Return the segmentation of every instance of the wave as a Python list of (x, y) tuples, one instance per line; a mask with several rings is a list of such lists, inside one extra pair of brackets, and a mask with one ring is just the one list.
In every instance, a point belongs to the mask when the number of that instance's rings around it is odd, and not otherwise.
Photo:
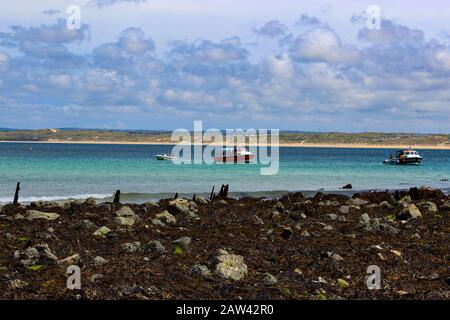
[[(317, 190), (298, 190), (294, 191), (290, 190), (254, 191), (250, 192), (230, 192), (228, 196), (232, 198), (253, 197), (263, 197), (269, 199), (278, 198), (288, 193), (295, 192), (300, 192), (309, 197), (313, 196), (318, 192), (338, 194), (342, 194), (350, 196), (358, 192), (375, 191), (384, 191), (387, 189), (370, 189), (360, 190), (354, 189), (350, 190), (336, 189), (333, 190), (323, 189)], [(55, 201), (78, 200), (84, 200), (88, 198), (94, 198), (100, 201), (112, 201), (114, 195), (110, 194), (80, 194), (76, 195), (39, 196), (20, 197), (20, 203), (29, 203), (35, 201)], [(139, 193), (134, 192), (130, 193), (121, 193), (121, 203), (143, 203), (149, 201), (158, 201), (161, 199), (171, 198), (176, 194), (172, 192), (154, 193)], [(192, 198), (194, 194), (195, 193), (178, 193), (178, 197)], [(11, 197), (5, 198), (6, 197), (0, 198), (0, 203), (9, 203), (13, 200)], [(200, 192), (195, 194), (209, 199), (210, 194), (209, 192)], [(450, 194), (450, 188), (440, 188), (446, 195)], [(410, 188), (399, 188), (395, 189), (390, 189), (390, 191), (401, 190), (407, 190)]]
[[(36, 201), (54, 201), (71, 200), (69, 199), (78, 200), (84, 200), (90, 198), (95, 198), (101, 200), (107, 200), (108, 198), (112, 198), (112, 194), (79, 194), (77, 195), (68, 195), (46, 196), (38, 196), (20, 197), (19, 200), (22, 203), (28, 203)], [(0, 203), (8, 203), (12, 201), (12, 197), (0, 197)]]

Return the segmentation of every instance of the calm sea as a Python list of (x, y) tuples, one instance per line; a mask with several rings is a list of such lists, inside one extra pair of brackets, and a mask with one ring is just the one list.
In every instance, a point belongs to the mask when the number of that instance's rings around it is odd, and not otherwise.
[(278, 174), (271, 176), (260, 176), (260, 165), (255, 164), (221, 165), (176, 165), (168, 161), (158, 161), (153, 158), (155, 154), (167, 152), (171, 147), (160, 145), (109, 145), (0, 143), (0, 202), (10, 202), (13, 198), (16, 182), (21, 181), (21, 202), (91, 197), (109, 198), (116, 189), (120, 189), (123, 195), (123, 201), (138, 202), (172, 196), (177, 192), (182, 195), (208, 194), (214, 184), (219, 189), (221, 184), (230, 184), (230, 191), (234, 196), (249, 195), (275, 196), (287, 191), (301, 191), (314, 192), (318, 190), (337, 191), (345, 184), (352, 183), (354, 190), (385, 189), (403, 189), (413, 186), (425, 185), (450, 191), (450, 182), (443, 180), (450, 179), (450, 150), (420, 150), (425, 159), (421, 166), (386, 166), (381, 163), (394, 150), (380, 149), (287, 148), (280, 148), (280, 168)]

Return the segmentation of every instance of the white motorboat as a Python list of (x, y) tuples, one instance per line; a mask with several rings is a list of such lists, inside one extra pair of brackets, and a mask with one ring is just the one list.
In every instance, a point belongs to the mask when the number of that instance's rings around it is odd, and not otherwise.
[(178, 158), (172, 155), (173, 154), (169, 154), (163, 153), (165, 154), (159, 154), (154, 157), (158, 160), (175, 160)]
[(397, 151), (395, 155), (390, 155), (389, 159), (384, 160), (383, 163), (389, 165), (406, 165), (415, 164), (413, 165), (419, 164), (422, 162), (423, 158), (417, 151), (409, 149), (405, 150), (403, 150)]

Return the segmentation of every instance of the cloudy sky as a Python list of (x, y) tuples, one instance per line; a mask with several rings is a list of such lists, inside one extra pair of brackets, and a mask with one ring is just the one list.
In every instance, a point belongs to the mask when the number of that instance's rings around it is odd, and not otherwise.
[[(442, 0), (416, 1), (387, 0), (366, 2), (361, 0), (307, 1), (281, 0), (274, 1), (250, 0), (1, 0), (0, 5), (0, 127), (21, 128), (62, 127), (138, 129), (172, 129), (180, 127), (192, 128), (192, 120), (203, 120), (205, 128), (274, 128), (313, 131), (350, 131), (450, 132), (450, 4)], [(79, 30), (67, 29), (67, 7), (77, 4), (81, 11), (81, 25)], [(369, 5), (377, 5), (381, 10), (380, 29), (367, 26)]]

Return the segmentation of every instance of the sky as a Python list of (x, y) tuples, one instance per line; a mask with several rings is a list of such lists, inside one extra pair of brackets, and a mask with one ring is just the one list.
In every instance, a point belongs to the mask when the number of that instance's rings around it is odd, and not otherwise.
[[(193, 129), (193, 120), (202, 120), (205, 128), (277, 128), (282, 130), (359, 132), (364, 131), (450, 133), (450, 2), (440, 0), (418, 1), (384, 0), (380, 1), (342, 0), (330, 1), (256, 0), (1, 0), (0, 5), (0, 127), (28, 129), (54, 127), (129, 129)], [(72, 21), (72, 14), (66, 10), (74, 4), (80, 9), (79, 29), (68, 29), (66, 20)], [(380, 13), (374, 18), (370, 10), (374, 5)]]

